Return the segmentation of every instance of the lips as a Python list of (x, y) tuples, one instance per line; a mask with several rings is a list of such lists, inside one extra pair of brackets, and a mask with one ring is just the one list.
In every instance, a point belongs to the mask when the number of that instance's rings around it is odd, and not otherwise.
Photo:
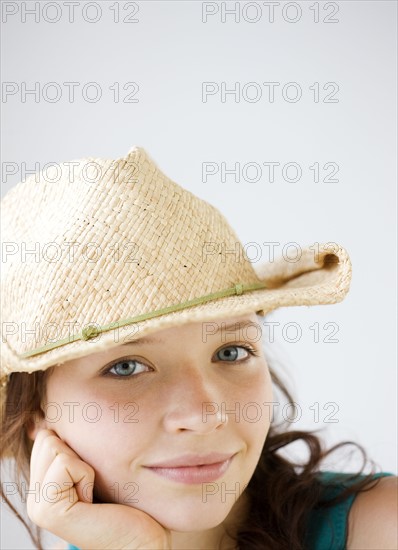
[(198, 484), (212, 482), (222, 477), (229, 467), (236, 453), (230, 454), (211, 453), (206, 455), (186, 455), (148, 466), (144, 466), (157, 475), (172, 481), (185, 484)]
[(178, 457), (157, 463), (146, 465), (146, 467), (155, 468), (174, 468), (179, 467), (198, 466), (218, 463), (223, 462), (227, 460), (232, 457), (236, 453), (226, 453), (222, 454), (213, 452), (215, 453), (209, 453), (205, 455), (193, 454), (188, 454)]

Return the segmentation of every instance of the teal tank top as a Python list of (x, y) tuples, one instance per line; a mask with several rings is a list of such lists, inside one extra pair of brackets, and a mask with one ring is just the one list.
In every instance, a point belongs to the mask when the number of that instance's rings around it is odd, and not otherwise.
[[(305, 542), (305, 546), (306, 550), (345, 550), (347, 533), (347, 521), (349, 512), (357, 494), (353, 494), (342, 502), (332, 507), (321, 510), (311, 510), (310, 517)], [(326, 485), (326, 490), (322, 497), (329, 499), (333, 498), (342, 492), (344, 488), (367, 476), (361, 475), (349, 482), (345, 482), (345, 478), (348, 478), (351, 474), (327, 471), (322, 471), (320, 475), (321, 482)], [(387, 476), (395, 476), (395, 474), (387, 472), (381, 472), (374, 475), (372, 479)], [(68, 545), (68, 550), (80, 550), (76, 546)], [(338, 478), (338, 483), (327, 485)]]
[[(309, 550), (345, 550), (346, 546), (347, 532), (347, 523), (349, 512), (357, 494), (353, 494), (340, 503), (329, 508), (311, 511), (305, 541), (305, 548)], [(322, 496), (323, 499), (330, 499), (335, 497), (342, 493), (345, 488), (366, 477), (365, 475), (361, 475), (349, 481), (345, 481), (351, 474), (326, 471), (320, 473), (320, 481), (327, 486)], [(381, 472), (373, 475), (372, 479), (388, 476), (395, 476), (395, 474), (387, 472)], [(334, 485), (329, 484), (334, 481)]]

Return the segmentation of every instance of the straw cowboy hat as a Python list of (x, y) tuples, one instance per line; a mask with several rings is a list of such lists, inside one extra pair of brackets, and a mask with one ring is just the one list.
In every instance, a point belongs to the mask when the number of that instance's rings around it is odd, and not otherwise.
[(86, 158), (51, 166), (15, 186), (4, 197), (1, 203), (2, 272), (1, 287), (2, 322), (0, 383), (4, 401), (9, 375), (14, 372), (30, 373), (108, 348), (161, 329), (189, 322), (208, 321), (256, 312), (263, 314), (282, 306), (332, 304), (343, 300), (349, 289), (351, 278), (351, 263), (347, 252), (335, 242), (301, 249), (294, 259), (283, 257), (256, 267), (249, 260), (236, 234), (219, 211), (173, 181), (160, 170), (142, 147), (133, 147), (123, 159)]

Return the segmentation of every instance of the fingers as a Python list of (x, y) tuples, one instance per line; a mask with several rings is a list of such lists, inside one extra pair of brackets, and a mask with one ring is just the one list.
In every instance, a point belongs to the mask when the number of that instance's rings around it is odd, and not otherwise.
[(55, 457), (62, 452), (74, 457), (79, 458), (77, 454), (65, 443), (61, 440), (53, 430), (43, 429), (38, 432), (38, 433), (35, 439), (31, 454), (30, 467), (30, 479), (40, 483), (42, 483), (44, 476)]
[(42, 486), (45, 490), (45, 497), (52, 505), (52, 509), (59, 508), (63, 515), (68, 512), (79, 502), (92, 502), (92, 498), (94, 481), (94, 472), (93, 468), (79, 459), (61, 452), (54, 459), (50, 465), (43, 479)]
[(70, 511), (79, 502), (92, 502), (92, 497), (95, 473), (93, 468), (81, 460), (76, 453), (51, 430), (45, 429), (38, 433), (32, 450), (30, 474), (30, 486), (27, 501), (27, 513), (31, 520), (41, 527), (51, 529), (53, 519)]

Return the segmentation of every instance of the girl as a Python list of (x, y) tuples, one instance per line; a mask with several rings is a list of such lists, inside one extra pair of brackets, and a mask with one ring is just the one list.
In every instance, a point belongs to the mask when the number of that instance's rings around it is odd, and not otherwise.
[[(389, 472), (344, 474), (321, 470), (322, 459), (342, 444), (326, 451), (315, 433), (290, 430), (273, 418), (277, 392), (294, 401), (265, 356), (262, 330), (266, 314), (280, 306), (327, 304), (341, 301), (350, 289), (351, 265), (347, 252), (334, 242), (302, 250), (294, 262), (282, 259), (253, 270), (236, 235), (220, 212), (165, 176), (141, 147), (134, 147), (122, 160), (85, 159), (69, 162), (31, 177), (10, 190), (2, 201), (4, 266), (1, 290), (3, 313), (1, 348), (2, 458), (14, 459), (18, 492), (31, 521), (67, 542), (61, 548), (102, 549), (289, 549), (396, 548), (396, 476)], [(302, 439), (311, 451), (307, 463), (299, 464), (280, 455), (281, 448)], [(16, 510), (2, 486), (3, 499), (26, 525), (37, 548), (42, 549), (41, 538)]]

